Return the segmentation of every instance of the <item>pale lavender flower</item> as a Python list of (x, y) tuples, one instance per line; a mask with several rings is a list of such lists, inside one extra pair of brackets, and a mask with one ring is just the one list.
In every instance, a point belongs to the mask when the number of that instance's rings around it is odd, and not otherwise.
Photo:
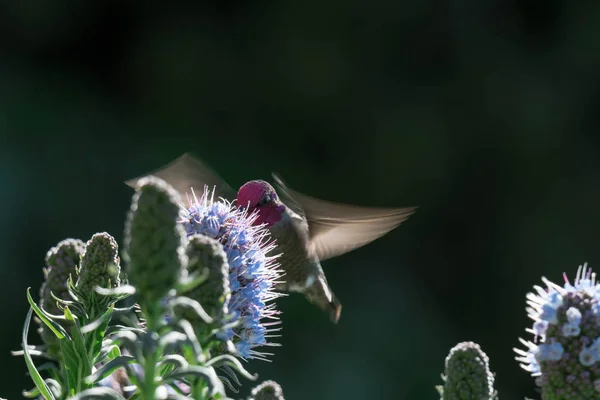
[(600, 386), (596, 382), (600, 381), (600, 318), (598, 314), (600, 307), (600, 284), (596, 282), (596, 275), (584, 265), (579, 267), (575, 280), (572, 285), (564, 274), (565, 283), (562, 287), (544, 278), (545, 288), (534, 286), (535, 292), (527, 294), (527, 314), (534, 321), (533, 328), (526, 330), (534, 335), (533, 341), (520, 340), (526, 349), (514, 349), (521, 366), (535, 377), (537, 383), (541, 386), (543, 399), (562, 400), (577, 398), (600, 398)]

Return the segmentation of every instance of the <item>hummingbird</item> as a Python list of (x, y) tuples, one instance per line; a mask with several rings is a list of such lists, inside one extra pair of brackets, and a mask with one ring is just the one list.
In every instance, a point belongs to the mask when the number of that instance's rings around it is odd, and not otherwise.
[(337, 323), (340, 317), (342, 305), (330, 288), (321, 264), (325, 260), (342, 255), (374, 241), (397, 227), (414, 213), (417, 207), (392, 208), (365, 207), (331, 202), (306, 195), (290, 188), (278, 174), (272, 172), (273, 182), (276, 187), (264, 180), (252, 180), (243, 184), (236, 193), (215, 171), (191, 153), (185, 153), (173, 161), (151, 172), (124, 182), (135, 190), (139, 178), (154, 176), (167, 182), (184, 197), (193, 188), (213, 187), (214, 195), (231, 201), (236, 200), (238, 206), (258, 215), (253, 224), (265, 226), (276, 241), (277, 248), (281, 255), (279, 259), (280, 267), (285, 273), (283, 282), (277, 284), (276, 289), (282, 292), (295, 292), (303, 294), (307, 300), (328, 313), (332, 322)]

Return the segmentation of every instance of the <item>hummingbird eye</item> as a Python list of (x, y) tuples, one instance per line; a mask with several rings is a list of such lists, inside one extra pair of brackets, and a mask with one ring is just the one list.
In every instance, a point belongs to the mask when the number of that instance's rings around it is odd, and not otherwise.
[(263, 206), (271, 202), (271, 198), (270, 194), (266, 193), (261, 199), (258, 204), (258, 206)]

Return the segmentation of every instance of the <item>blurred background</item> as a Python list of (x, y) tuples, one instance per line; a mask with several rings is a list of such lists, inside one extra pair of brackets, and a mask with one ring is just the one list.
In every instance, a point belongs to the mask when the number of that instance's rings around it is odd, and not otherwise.
[[(561, 284), (563, 271), (573, 278), (579, 263), (600, 267), (600, 136), (600, 4), (525, 0), (501, 1), (235, 1), (183, 2), (88, 0), (7, 0), (0, 2), (0, 281), (4, 317), (0, 345), (3, 367), (2, 397), (15, 398), (31, 386), (23, 359), (9, 356), (9, 350), (20, 349), (20, 335), (27, 309), (26, 288), (39, 289), (46, 250), (68, 236), (88, 240), (94, 232), (107, 231), (121, 241), (124, 219), (133, 193), (122, 181), (157, 167), (188, 151), (195, 151), (233, 186), (278, 172), (297, 190), (325, 199), (372, 206), (420, 206), (419, 211), (395, 231), (368, 246), (323, 263), (330, 283), (344, 306), (339, 325), (331, 324), (326, 315), (295, 294), (279, 301), (285, 331), (271, 363), (251, 362), (248, 369), (281, 384), (287, 399), (434, 399), (448, 350), (461, 340), (476, 340), (489, 355), (501, 397), (511, 399), (535, 396), (533, 380), (517, 366), (512, 349), (526, 333), (525, 295), (542, 275)], [(40, 343), (34, 331), (29, 342)]]

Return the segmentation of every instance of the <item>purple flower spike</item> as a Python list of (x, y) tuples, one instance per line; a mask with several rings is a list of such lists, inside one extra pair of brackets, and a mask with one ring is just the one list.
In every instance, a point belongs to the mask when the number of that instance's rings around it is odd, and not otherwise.
[(266, 360), (270, 353), (257, 351), (256, 347), (280, 345), (269, 341), (279, 329), (279, 312), (271, 302), (282, 294), (274, 292), (274, 288), (282, 274), (275, 256), (267, 255), (276, 248), (275, 243), (268, 238), (269, 232), (263, 225), (253, 226), (257, 216), (235, 206), (223, 199), (214, 200), (214, 193), (205, 187), (203, 195), (198, 199), (193, 192), (188, 198), (188, 206), (181, 209), (179, 222), (183, 225), (188, 235), (202, 234), (215, 239), (221, 243), (225, 252), (229, 266), (229, 281), (231, 294), (227, 308), (239, 322), (237, 326), (220, 333), (220, 338), (232, 340), (241, 358), (252, 358)]
[(600, 398), (600, 312), (600, 283), (596, 283), (596, 275), (584, 265), (579, 267), (575, 280), (571, 285), (565, 274), (565, 283), (562, 287), (542, 277), (546, 287), (534, 286), (534, 292), (528, 293), (526, 310), (530, 318), (534, 321), (533, 328), (526, 330), (534, 335), (533, 341), (520, 340), (526, 349), (513, 349), (517, 354), (516, 360), (520, 362), (522, 367), (534, 376), (541, 387), (543, 399), (562, 400), (581, 398)]

